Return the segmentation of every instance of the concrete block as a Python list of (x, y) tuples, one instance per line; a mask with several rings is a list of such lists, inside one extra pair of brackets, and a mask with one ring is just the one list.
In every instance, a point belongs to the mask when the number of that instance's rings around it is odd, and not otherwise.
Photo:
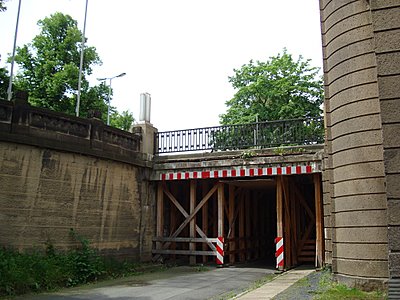
[(344, 150), (335, 154), (333, 158), (333, 167), (336, 168), (347, 165), (355, 165), (359, 163), (366, 163), (374, 161), (383, 161), (383, 145), (373, 145), (371, 146), (367, 146), (359, 148), (347, 149)]
[(399, 74), (400, 66), (400, 51), (396, 52), (388, 53), (383, 53), (377, 54), (376, 59), (377, 59), (378, 75), (381, 76), (393, 75), (397, 75)]
[(372, 162), (360, 163), (348, 165), (337, 167), (334, 171), (334, 182), (349, 180), (356, 179), (368, 178), (379, 177), (383, 177), (385, 174), (384, 165), (382, 161), (378, 161), (376, 162)]
[(367, 231), (369, 227), (376, 226), (387, 226), (387, 210), (369, 210), (367, 211), (361, 211), (339, 212), (335, 212), (335, 227), (361, 227), (365, 226)]
[(375, 41), (376, 52), (378, 53), (381, 52), (392, 51), (400, 49), (400, 40), (398, 37), (400, 34), (400, 29), (395, 29), (388, 31), (376, 32), (374, 33)]
[(393, 76), (379, 77), (378, 80), (380, 99), (395, 99), (400, 98), (400, 91), (398, 88), (400, 80), (400, 75), (395, 75)]
[(348, 74), (339, 78), (328, 86), (330, 90), (331, 96), (331, 101), (334, 102), (334, 96), (339, 93), (343, 90), (353, 86), (360, 86), (360, 85), (372, 83), (377, 81), (377, 76), (375, 67), (369, 69), (365, 69)]
[(385, 178), (367, 178), (365, 179), (357, 179), (339, 182), (334, 184), (334, 197), (360, 195), (372, 193), (376, 194), (377, 193), (386, 193), (385, 186)]
[(396, 226), (400, 226), (400, 199), (395, 200), (391, 199), (388, 199), (388, 225), (391, 226), (395, 225)]
[[(350, 243), (388, 243), (388, 230), (387, 226), (385, 227), (371, 227), (365, 226), (363, 227), (334, 228), (332, 234), (336, 235), (335, 236), (335, 241), (339, 241), (343, 243), (349, 242)], [(399, 236), (400, 238), (400, 231)]]
[(330, 71), (337, 66), (350, 59), (357, 57), (363, 57), (364, 55), (368, 55), (372, 53), (375, 53), (374, 48), (375, 50), (375, 43), (371, 35), (371, 38), (360, 40), (354, 43), (346, 45), (342, 48), (338, 49), (334, 52), (326, 59), (326, 63), (324, 69), (326, 72)]
[(400, 173), (400, 150), (397, 148), (393, 148), (395, 149), (386, 149), (384, 150), (385, 168), (386, 173)]
[[(332, 142), (332, 150), (334, 165), (335, 163), (335, 156), (337, 152), (349, 149), (359, 148), (382, 144), (382, 130), (370, 130), (372, 131), (367, 131), (355, 133), (337, 138), (333, 144)], [(383, 157), (383, 152), (382, 155)]]
[(387, 244), (364, 244), (334, 243), (333, 248), (333, 252), (337, 258), (350, 259), (356, 260), (360, 259), (371, 260), (386, 260), (388, 256), (387, 257), (388, 249)]
[(323, 1), (320, 1), (321, 17), (321, 21), (322, 19), (324, 21), (334, 13), (342, 8), (342, 9), (350, 3), (353, 2), (357, 2), (357, 0), (348, 1), (344, 0), (330, 1), (332, 0), (321, 0)]
[(380, 114), (380, 102), (378, 98), (368, 99), (347, 103), (342, 106), (338, 107), (331, 115), (332, 121), (332, 125), (336, 125), (337, 123), (348, 119), (352, 119), (358, 117), (365, 116), (373, 114)]
[(390, 251), (400, 252), (400, 226), (389, 226), (388, 229), (388, 247)]
[(337, 261), (337, 272), (353, 276), (363, 277), (367, 279), (368, 278), (388, 278), (388, 264), (387, 260), (383, 261), (365, 260), (354, 260), (337, 258), (333, 255), (333, 259)]
[(371, 9), (373, 10), (385, 8), (394, 7), (399, 6), (399, 4), (398, 0), (374, 0), (376, 1), (371, 1)]
[(387, 201), (385, 192), (380, 194), (367, 194), (350, 196), (340, 197), (335, 198), (335, 212), (353, 211), (357, 211), (375, 209), (387, 209)]
[(400, 17), (399, 19), (400, 11), (400, 7), (398, 6), (396, 7), (391, 7), (386, 9), (376, 10), (372, 11), (372, 20), (373, 26), (375, 31), (379, 31), (388, 30), (394, 28), (400, 28)]
[(383, 139), (384, 143), (383, 144), (384, 148), (400, 148), (400, 121), (399, 123), (389, 124), (383, 124)]
[(368, 292), (373, 291), (381, 290), (382, 291), (387, 291), (388, 282), (388, 278), (379, 278), (371, 277), (365, 278), (367, 277), (352, 276), (345, 274), (334, 274), (334, 279), (338, 282), (347, 286), (351, 288), (355, 288), (363, 290)]
[(379, 114), (371, 114), (369, 115), (356, 117), (352, 119), (342, 119), (342, 122), (337, 123), (331, 127), (332, 139), (342, 136), (351, 134), (356, 132), (360, 132), (372, 130), (377, 130), (381, 129), (381, 120)]
[(388, 174), (386, 178), (387, 192), (387, 197), (390, 198), (400, 199), (400, 174)]
[(365, 4), (361, 1), (353, 1), (355, 2), (350, 2), (346, 5), (336, 9), (329, 17), (324, 20), (325, 26), (325, 31), (327, 32), (331, 31), (333, 26), (338, 24), (343, 23), (341, 26), (347, 28), (352, 25), (348, 23), (355, 22), (351, 19), (362, 18), (362, 15), (370, 12), (366, 8)]
[(326, 83), (329, 85), (335, 81), (348, 74), (353, 73), (357, 71), (377, 66), (376, 65), (375, 53), (368, 53), (361, 56), (354, 57), (344, 61), (340, 64), (335, 66), (331, 69), (329, 71), (328, 81)]
[[(354, 6), (348, 5), (340, 11), (336, 11), (329, 19), (325, 21), (326, 30), (325, 32), (325, 36), (328, 41), (331, 41), (340, 36), (345, 32), (363, 26), (371, 24), (370, 12), (368, 11), (357, 9), (357, 11), (350, 11)], [(350, 15), (352, 12), (357, 14), (347, 17), (343, 16), (346, 14)], [(361, 6), (360, 3), (356, 3), (356, 5)], [(347, 13), (340, 13), (344, 11)], [(331, 20), (333, 22), (327, 22)]]
[(400, 122), (400, 98), (396, 99), (392, 99), (384, 100), (380, 101), (381, 113), (382, 122), (383, 124), (388, 123)]
[[(332, 111), (333, 111), (340, 107), (351, 103), (360, 101), (361, 100), (370, 99), (374, 98), (375, 99), (379, 99), (379, 93), (378, 86), (376, 82), (372, 82), (370, 83), (366, 83), (360, 86), (344, 86), (342, 90), (331, 99), (331, 107)], [(337, 117), (341, 117), (340, 111)], [(336, 117), (331, 117), (334, 119)]]
[(361, 27), (352, 29), (338, 36), (333, 40), (326, 39), (326, 56), (328, 60), (330, 56), (341, 48), (347, 45), (355, 43), (361, 40), (364, 40), (369, 38), (373, 38), (373, 31), (372, 25), (366, 25)]

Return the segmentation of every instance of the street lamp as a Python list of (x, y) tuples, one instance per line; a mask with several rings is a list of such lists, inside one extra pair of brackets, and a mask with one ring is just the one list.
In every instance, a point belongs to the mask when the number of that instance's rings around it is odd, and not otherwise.
[(16, 45), (18, 29), (20, 12), (21, 6), (21, 0), (19, 0), (16, 25), (15, 31), (13, 48), (11, 64), (10, 76), (9, 80), (9, 84), (7, 92), (7, 98), (9, 102), (12, 98), (12, 88), (13, 76), (15, 57)]
[(85, 11), (84, 20), (84, 24), (82, 38), (80, 53), (80, 62), (79, 69), (78, 88), (77, 99), (75, 113), (76, 111), (76, 116), (79, 117), (80, 101), (81, 91), (82, 71), (83, 67), (84, 49), (85, 44), (86, 40), (85, 35), (86, 28), (87, 10), (88, 4), (88, 0), (86, 0)]
[(112, 81), (115, 77), (116, 78), (122, 77), (126, 75), (126, 73), (125, 72), (118, 75), (112, 77), (104, 78), (97, 78), (97, 80), (102, 81), (104, 81), (109, 80), (108, 95), (108, 103), (107, 120), (107, 125), (111, 124), (110, 123), (110, 107), (111, 93), (111, 89)]

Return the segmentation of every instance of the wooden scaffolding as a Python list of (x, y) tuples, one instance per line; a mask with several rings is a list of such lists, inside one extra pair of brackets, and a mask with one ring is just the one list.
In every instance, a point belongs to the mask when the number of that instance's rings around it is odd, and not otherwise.
[(163, 181), (158, 182), (156, 236), (153, 240), (155, 244), (153, 248), (154, 260), (164, 257), (170, 259), (187, 259), (190, 264), (212, 262), (218, 251), (218, 238), (223, 238), (223, 263), (233, 263), (261, 259), (274, 260), (275, 250), (274, 239), (278, 236), (284, 237), (285, 259), (285, 268), (308, 262), (314, 262), (319, 268), (324, 262), (321, 186), (320, 173), (310, 175), (288, 176), (283, 175), (255, 180), (236, 179), (232, 180), (202, 179)]

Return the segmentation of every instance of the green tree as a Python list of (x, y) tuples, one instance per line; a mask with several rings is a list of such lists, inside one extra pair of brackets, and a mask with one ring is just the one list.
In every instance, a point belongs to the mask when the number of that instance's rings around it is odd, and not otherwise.
[(7, 99), (7, 91), (9, 83), (9, 77), (8, 72), (6, 68), (0, 68), (0, 99), (4, 99), (3, 100)]
[(7, 9), (5, 5), (5, 1), (8, 1), (6, 0), (0, 0), (0, 12), (5, 11)]
[(126, 110), (127, 111), (123, 111), (120, 115), (119, 113), (114, 111), (110, 116), (110, 125), (114, 127), (118, 128), (122, 130), (129, 131), (135, 119), (134, 120), (133, 114)]
[[(17, 48), (15, 60), (20, 67), (15, 82), (16, 88), (29, 91), (29, 100), (32, 105), (38, 106), (74, 115), (75, 110), (79, 71), (80, 53), (80, 45), (82, 38), (82, 34), (77, 26), (77, 22), (71, 17), (58, 12), (50, 16), (38, 21), (40, 32), (31, 43)], [(107, 91), (105, 86), (90, 87), (86, 77), (92, 73), (92, 67), (102, 63), (94, 47), (85, 46), (84, 53), (80, 110), (85, 117), (88, 111), (94, 109), (100, 110), (104, 116), (107, 110), (107, 106), (105, 102)]]
[(255, 122), (257, 118), (260, 121), (267, 121), (320, 116), (322, 112), (320, 107), (323, 102), (323, 88), (322, 79), (319, 73), (319, 68), (311, 67), (310, 60), (306, 60), (301, 56), (295, 61), (285, 48), (282, 53), (272, 57), (266, 62), (255, 62), (251, 61), (239, 69), (234, 69), (234, 75), (228, 79), (236, 91), (233, 98), (226, 102), (228, 109), (225, 114), (220, 115), (220, 121), (222, 125), (233, 124), (239, 124)]

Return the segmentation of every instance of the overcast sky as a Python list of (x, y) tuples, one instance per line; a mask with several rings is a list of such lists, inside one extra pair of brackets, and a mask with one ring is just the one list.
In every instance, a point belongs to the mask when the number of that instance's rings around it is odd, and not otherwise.
[[(322, 57), (318, 1), (314, 0), (168, 0), (89, 0), (88, 9), (86, 35), (90, 46), (95, 46), (103, 62), (101, 66), (96, 67), (90, 79), (91, 83), (96, 84), (96, 77), (111, 77), (126, 71), (126, 77), (117, 78), (112, 81), (114, 96), (111, 103), (121, 112), (125, 110), (130, 110), (138, 121), (140, 93), (147, 92), (151, 94), (152, 100), (151, 123), (160, 130), (184, 129), (219, 125), (219, 114), (226, 112), (225, 102), (233, 97), (234, 92), (227, 78), (233, 74), (233, 69), (248, 63), (250, 59), (265, 61), (271, 56), (278, 54), (285, 46), (296, 58), (299, 54), (311, 59), (313, 66), (322, 67)], [(83, 30), (85, 0), (22, 0), (17, 45), (22, 45), (31, 41), (39, 32), (37, 21), (58, 11), (71, 15), (78, 23), (79, 29)], [(0, 14), (0, 53), (2, 57), (1, 66), (5, 66), (5, 59), (12, 50), (17, 12), (18, 0), (7, 0), (7, 11)]]

